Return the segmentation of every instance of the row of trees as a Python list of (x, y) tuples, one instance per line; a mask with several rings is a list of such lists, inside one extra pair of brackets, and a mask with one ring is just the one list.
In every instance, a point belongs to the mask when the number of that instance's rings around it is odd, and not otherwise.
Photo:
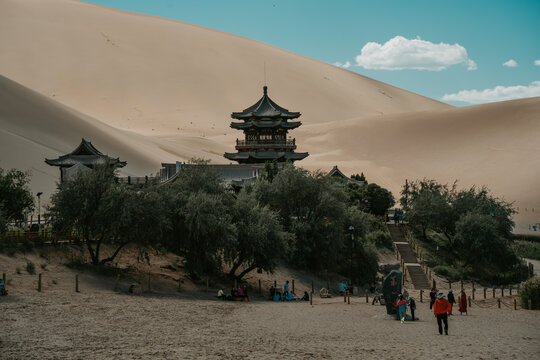
[[(332, 180), (319, 173), (311, 173), (288, 164), (280, 168), (269, 165), (265, 177), (247, 185), (238, 194), (225, 187), (218, 174), (200, 162), (197, 166), (188, 166), (180, 172), (174, 182), (164, 185), (151, 185), (140, 188), (116, 183), (113, 169), (108, 166), (98, 167), (92, 172), (81, 173), (72, 180), (59, 184), (58, 191), (52, 196), (49, 217), (59, 231), (75, 231), (84, 242), (93, 264), (105, 264), (112, 261), (125, 245), (132, 243), (144, 246), (161, 246), (184, 257), (186, 270), (194, 276), (220, 272), (225, 263), (230, 267), (229, 275), (240, 278), (252, 270), (272, 272), (280, 260), (297, 268), (320, 272), (325, 270), (349, 275), (357, 281), (368, 281), (374, 277), (377, 270), (378, 254), (375, 247), (376, 242), (366, 241), (366, 234), (384, 231), (384, 226), (369, 213), (379, 214), (376, 205), (380, 203), (372, 190), (381, 191), (374, 183), (370, 189), (354, 188)], [(105, 243), (114, 245), (116, 251), (104, 257), (100, 250)], [(393, 206), (393, 199), (389, 192), (385, 199)]]
[(29, 178), (29, 174), (15, 169), (6, 171), (0, 167), (0, 234), (4, 233), (7, 229), (8, 223), (17, 222), (23, 222), (25, 219), (25, 208), (32, 212), (34, 205), (33, 198), (28, 186)]
[(518, 280), (522, 273), (520, 261), (511, 248), (512, 237), (511, 232), (514, 226), (512, 216), (515, 212), (512, 204), (491, 195), (487, 188), (472, 187), (467, 189), (457, 189), (457, 182), (451, 185), (441, 184), (433, 180), (424, 179), (405, 184), (400, 201), (405, 213), (405, 220), (418, 229), (420, 238), (440, 251), (432, 252), (437, 265), (451, 266), (456, 276), (493, 280), (496, 274), (509, 274), (508, 280)]

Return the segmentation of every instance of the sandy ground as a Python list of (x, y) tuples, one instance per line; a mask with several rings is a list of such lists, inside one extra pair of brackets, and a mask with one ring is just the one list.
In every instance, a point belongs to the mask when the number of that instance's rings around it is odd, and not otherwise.
[[(329, 299), (314, 298), (313, 307), (306, 302), (273, 303), (252, 292), (252, 301), (248, 303), (218, 301), (214, 298), (215, 286), (207, 294), (203, 287), (187, 284), (179, 294), (164, 276), (153, 281), (152, 291), (130, 296), (126, 291), (131, 281), (122, 281), (118, 292), (113, 291), (114, 279), (89, 272), (80, 272), (80, 293), (74, 291), (74, 271), (50, 261), (45, 270), (41, 270), (39, 257), (35, 254), (12, 259), (0, 254), (0, 272), (7, 272), (10, 296), (0, 298), (0, 359), (169, 359), (214, 358), (242, 359), (309, 358), (345, 358), (422, 359), (443, 358), (492, 359), (534, 359), (540, 352), (540, 311), (513, 310), (513, 299), (507, 295), (500, 310), (488, 291), (488, 299), (475, 301), (468, 316), (451, 316), (449, 336), (438, 336), (437, 326), (426, 302), (420, 304), (418, 291), (410, 291), (417, 300), (419, 321), (401, 324), (385, 314), (385, 307), (365, 303), (365, 297), (352, 296), (350, 305), (344, 303), (342, 296)], [(28, 275), (24, 269), (18, 275), (14, 267), (22, 267), (26, 260), (34, 261), (43, 276), (43, 292), (37, 293), (37, 275)], [(281, 269), (276, 275), (280, 280), (288, 275), (298, 277), (302, 275)], [(296, 288), (302, 290), (311, 285), (299, 279)]]

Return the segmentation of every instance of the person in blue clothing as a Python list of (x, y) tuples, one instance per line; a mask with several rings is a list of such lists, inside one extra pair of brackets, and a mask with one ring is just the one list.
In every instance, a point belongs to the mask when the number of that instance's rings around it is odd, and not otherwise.
[(291, 292), (289, 292), (287, 297), (287, 301), (293, 301), (294, 299), (294, 294), (291, 290)]
[(404, 323), (406, 315), (407, 303), (402, 294), (400, 294), (397, 301), (396, 305), (398, 308), (398, 319), (400, 319), (401, 323)]
[(276, 301), (277, 302), (281, 300), (281, 296), (279, 292), (280, 291), (275, 291), (274, 295), (273, 296), (273, 301)]
[(287, 293), (289, 292), (289, 281), (287, 280), (284, 286), (284, 292)]

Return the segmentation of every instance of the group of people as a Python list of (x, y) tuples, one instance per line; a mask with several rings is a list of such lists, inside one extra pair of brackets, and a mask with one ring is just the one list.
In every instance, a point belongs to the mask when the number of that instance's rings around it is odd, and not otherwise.
[(248, 293), (247, 287), (244, 285), (245, 286), (232, 287), (231, 290), (230, 295), (226, 295), (223, 289), (219, 290), (217, 295), (218, 299), (225, 300), (245, 300), (250, 301), (250, 299)]
[[(459, 311), (461, 316), (464, 312), (467, 316), (467, 297), (464, 291), (465, 290), (461, 290), (459, 305), (458, 311)], [(432, 288), (430, 292), (430, 309), (432, 309), (436, 300), (441, 294), (444, 296), (443, 292), (438, 292), (437, 288)], [(450, 306), (450, 310), (448, 314), (452, 316), (453, 307), (456, 302), (456, 300), (452, 289), (449, 289), (447, 297), (447, 301), (449, 302)]]
[(416, 304), (414, 298), (405, 294), (399, 294), (396, 302), (397, 312), (397, 318), (402, 324), (406, 320), (406, 316), (407, 308), (409, 308), (411, 312), (411, 321), (415, 321), (415, 316)]
[(271, 286), (269, 291), (271, 300), (278, 302), (281, 301), (294, 301), (298, 300), (303, 301), (309, 301), (309, 295), (307, 291), (304, 291), (303, 297), (299, 299), (295, 297), (294, 291), (289, 289), (289, 281), (286, 281), (283, 288), (283, 291), (274, 287), (274, 285)]

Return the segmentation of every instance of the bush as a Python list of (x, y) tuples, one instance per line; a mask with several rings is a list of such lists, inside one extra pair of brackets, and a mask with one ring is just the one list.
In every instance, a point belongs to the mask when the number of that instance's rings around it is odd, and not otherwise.
[(16, 274), (20, 275), (21, 274), (21, 270), (20, 267), (16, 267)]
[(389, 233), (384, 231), (378, 230), (371, 232), (366, 235), (366, 241), (369, 242), (373, 244), (378, 248), (386, 248), (391, 249), (392, 247), (392, 239)]
[(455, 282), (468, 277), (463, 275), (465, 275), (465, 270), (462, 268), (443, 265), (438, 265), (433, 268), (433, 271), (439, 276), (447, 279), (447, 280)]
[(528, 309), (528, 301), (531, 300), (532, 304), (532, 309), (536, 310), (540, 309), (540, 279), (534, 278), (521, 283), (520, 292), (520, 306), (525, 309)]
[(46, 270), (47, 264), (46, 263), (42, 263), (40, 266), (42, 270)]
[(26, 269), (26, 270), (29, 274), (34, 275), (35, 273), (35, 266), (33, 262), (27, 262)]
[(528, 241), (516, 240), (512, 246), (517, 256), (531, 259), (540, 260), (540, 242), (534, 242)]
[(540, 243), (540, 235), (530, 234), (513, 234), (511, 239), (518, 240), (533, 242)]

